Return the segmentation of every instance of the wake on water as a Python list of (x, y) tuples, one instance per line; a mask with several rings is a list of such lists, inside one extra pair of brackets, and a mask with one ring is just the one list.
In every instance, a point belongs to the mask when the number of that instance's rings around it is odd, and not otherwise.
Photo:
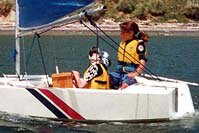
[(114, 122), (87, 124), (79, 122), (69, 121), (58, 121), (45, 118), (39, 118), (27, 116), (24, 116), (16, 114), (9, 114), (4, 112), (0, 112), (0, 131), (21, 132), (72, 132), (76, 132), (80, 133), (85, 132), (101, 132), (99, 131), (111, 132), (113, 131), (122, 132), (125, 127), (125, 131), (129, 131), (140, 132), (140, 128), (144, 131), (153, 131), (153, 132), (158, 130), (159, 131), (178, 131), (186, 129), (187, 130), (199, 130), (198, 128), (199, 118), (199, 111), (197, 108), (195, 113), (182, 118), (178, 120), (173, 120), (166, 122), (143, 123), (132, 123)]
[(3, 131), (7, 130), (17, 132), (54, 132), (58, 130), (61, 132), (79, 132), (77, 133), (86, 131), (83, 131), (75, 129), (75, 127), (86, 126), (87, 126), (87, 124), (83, 124), (72, 121), (60, 121), (44, 118), (33, 117), (21, 115), (15, 114), (9, 114), (5, 112), (0, 112), (0, 133), (3, 129)]

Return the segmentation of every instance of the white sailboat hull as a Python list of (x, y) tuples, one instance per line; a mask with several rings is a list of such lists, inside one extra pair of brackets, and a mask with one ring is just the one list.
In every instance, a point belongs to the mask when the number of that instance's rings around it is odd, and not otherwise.
[[(188, 114), (191, 114), (195, 112), (189, 88), (185, 83), (177, 83), (154, 81), (149, 80), (145, 78), (136, 78), (140, 83), (130, 86), (124, 90), (105, 90), (87, 89), (65, 88), (49, 88), (45, 86), (44, 79), (44, 77), (39, 80), (29, 81), (18, 81), (17, 83), (13, 77), (11, 80), (3, 78), (0, 79), (0, 111), (17, 114), (40, 117), (60, 119), (68, 119), (82, 121), (158, 121), (165, 120), (178, 119)], [(33, 85), (40, 83), (40, 87)]]
[[(191, 114), (195, 112), (189, 88), (186, 83), (182, 82), (177, 83), (173, 82), (151, 80), (143, 77), (137, 77), (138, 83), (130, 86), (124, 90), (107, 90), (64, 88), (49, 88), (47, 84), (46, 77), (41, 75), (39, 76), (33, 76), (23, 77), (23, 80), (19, 80), (19, 78), (15, 76), (14, 77), (5, 75), (0, 80), (0, 111), (5, 112), (23, 115), (48, 118), (84, 121), (143, 121), (166, 120), (180, 118), (188, 114)], [(105, 6), (95, 10), (93, 9), (87, 11), (85, 10), (78, 14), (69, 16), (69, 14), (94, 2), (93, 0), (83, 1), (69, 1), (65, 2), (55, 1), (44, 1), (45, 4), (39, 1), (35, 2), (31, 1), (27, 2), (21, 0), (16, 2), (16, 31), (15, 35), (16, 49), (16, 68), (16, 74), (20, 76), (20, 38), (26, 35), (36, 33), (35, 35), (39, 35), (45, 31), (67, 23), (81, 20), (83, 16), (87, 17), (98, 12), (105, 11)], [(41, 9), (40, 5), (49, 5), (44, 7), (42, 11), (51, 14), (47, 17), (42, 17), (40, 12), (33, 12), (31, 6), (36, 10)], [(71, 4), (76, 7), (69, 11), (64, 10), (63, 6), (70, 6)], [(59, 4), (60, 6), (60, 10), (50, 10), (53, 9), (59, 9)], [(47, 18), (41, 20), (38, 18)], [(50, 78), (48, 82), (52, 82)], [(59, 11), (57, 12), (50, 12), (52, 11)], [(31, 17), (32, 14), (35, 17)], [(37, 4), (39, 2), (42, 4)], [(25, 64), (28, 63), (24, 61)]]

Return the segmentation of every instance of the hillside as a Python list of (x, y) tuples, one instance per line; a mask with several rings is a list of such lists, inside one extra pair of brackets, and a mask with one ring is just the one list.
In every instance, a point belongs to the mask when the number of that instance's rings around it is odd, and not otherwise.
[(195, 22), (199, 21), (199, 0), (106, 0), (105, 5), (106, 5), (108, 9), (106, 14), (105, 15), (106, 18), (110, 18), (114, 20), (115, 21), (124, 21), (130, 19), (135, 19), (139, 21), (146, 21), (146, 20), (154, 22)]
[[(163, 31), (163, 35), (168, 32), (178, 31), (182, 31), (197, 32), (199, 35), (199, 23), (198, 25), (199, 17), (199, 0), (106, 0), (104, 1), (98, 0), (98, 4), (103, 4), (107, 6), (107, 10), (105, 14), (100, 15), (95, 18), (104, 30), (111, 31), (119, 31), (118, 23), (124, 21), (129, 20), (133, 20), (139, 23), (141, 29), (145, 31), (154, 31), (158, 32)], [(15, 25), (15, 1), (11, 0), (0, 0), (0, 30), (13, 30)], [(80, 30), (87, 30), (83, 28), (77, 28), (76, 25), (69, 25), (57, 30), (69, 30), (73, 31)]]
[[(105, 15), (103, 16), (107, 19), (111, 19), (116, 22), (120, 21), (124, 21), (130, 19), (134, 19), (138, 21), (146, 21), (146, 20), (154, 22), (195, 22), (199, 21), (199, 0), (98, 0), (98, 3), (103, 4), (107, 6), (107, 11)], [(0, 17), (7, 17), (13, 9), (14, 11), (15, 9), (15, 1), (13, 0), (0, 0)]]

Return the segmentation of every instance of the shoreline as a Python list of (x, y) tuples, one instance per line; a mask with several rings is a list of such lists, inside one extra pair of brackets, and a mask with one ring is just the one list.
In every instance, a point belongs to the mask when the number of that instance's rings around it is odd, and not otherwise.
[[(161, 35), (164, 36), (199, 36), (199, 23), (154, 23), (150, 24), (146, 23), (138, 23), (139, 26), (141, 31), (143, 31), (150, 35), (155, 36)], [(49, 31), (44, 35), (94, 35), (92, 32), (81, 24), (79, 23), (72, 23), (74, 24), (69, 24), (62, 27), (56, 28), (50, 31)], [(111, 22), (105, 22), (107, 23), (98, 24), (99, 27), (108, 34), (113, 35), (118, 35), (120, 34), (119, 23)], [(0, 35), (14, 35), (15, 31), (15, 23), (11, 22), (2, 22), (0, 25)], [(88, 24), (87, 24), (91, 29), (95, 31), (96, 29), (91, 26)], [(99, 34), (103, 34), (100, 32), (99, 30)]]

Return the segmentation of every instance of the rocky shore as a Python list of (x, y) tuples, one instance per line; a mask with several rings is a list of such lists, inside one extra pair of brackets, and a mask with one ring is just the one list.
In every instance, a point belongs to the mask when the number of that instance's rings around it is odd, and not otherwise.
[[(199, 36), (199, 23), (174, 23), (176, 22), (168, 23), (154, 23), (146, 22), (141, 21), (143, 22), (138, 22), (140, 29), (141, 30), (146, 32), (150, 35), (163, 35), (167, 36), (171, 35), (184, 35), (195, 36)], [(57, 35), (64, 34), (62, 35), (73, 34), (94, 34), (88, 30), (88, 29), (78, 22), (75, 23), (66, 25), (62, 27), (56, 28), (51, 31), (50, 31), (45, 34), (52, 34)], [(0, 17), (0, 34), (14, 34), (15, 27), (15, 23), (14, 12), (12, 14), (5, 18)], [(103, 30), (112, 35), (118, 35), (120, 30), (119, 27), (119, 23), (114, 22), (110, 20), (104, 20), (104, 22), (97, 25)], [(95, 28), (89, 25), (89, 23), (88, 22), (88, 26), (95, 30)]]

